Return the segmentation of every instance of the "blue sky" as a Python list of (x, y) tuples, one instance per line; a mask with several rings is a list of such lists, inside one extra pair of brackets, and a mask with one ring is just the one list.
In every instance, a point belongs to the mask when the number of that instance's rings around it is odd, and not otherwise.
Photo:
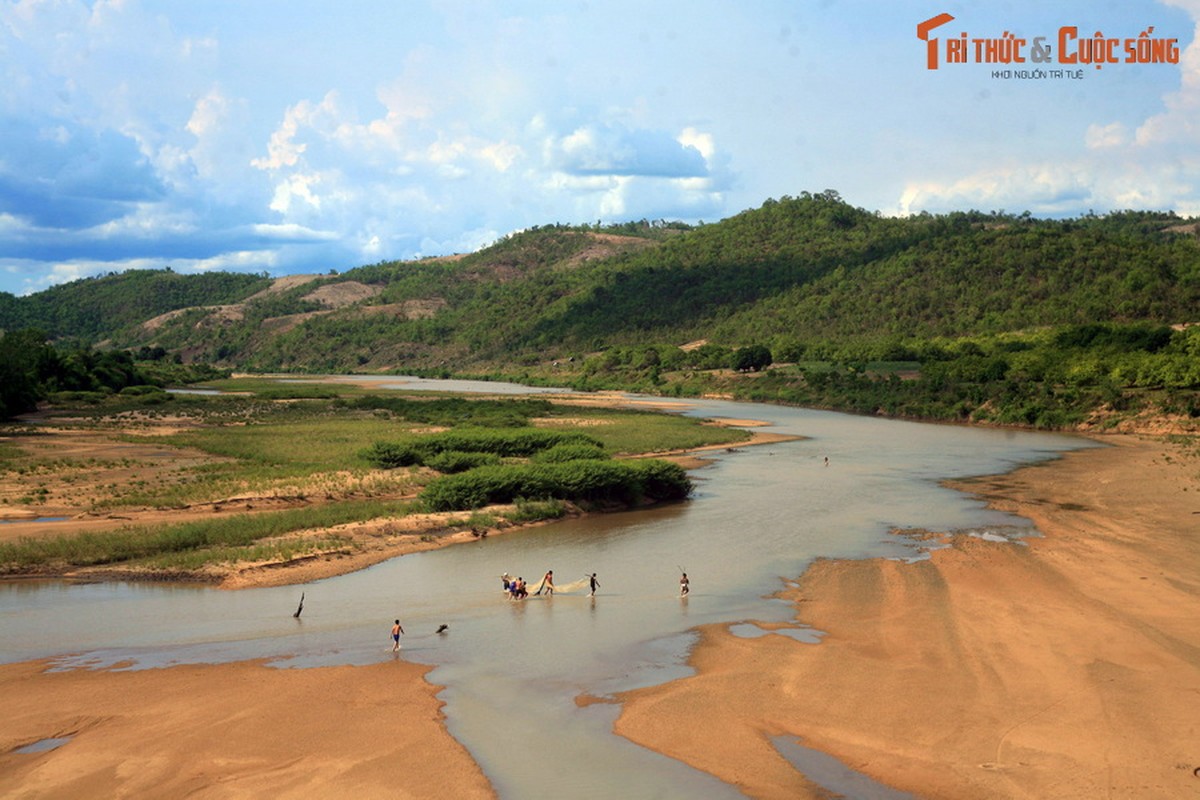
[[(82, 277), (135, 267), (288, 273), (341, 271), (365, 263), (471, 251), (515, 230), (539, 224), (656, 219), (713, 222), (783, 195), (834, 188), (851, 204), (890, 215), (974, 208), (1061, 216), (1139, 207), (1200, 216), (1200, 47), (1192, 48), (1200, 0), (1085, 2), (845, 2), (838, 0), (681, 1), (293, 0), (174, 2), (146, 0), (0, 0), (0, 290), (22, 295)], [(956, 18), (930, 35), (940, 38), (1046, 37), (1055, 49), (1062, 25), (1123, 40), (1154, 26), (1152, 37), (1179, 39), (1179, 63), (1085, 65), (1082, 77), (994, 78), (996, 69), (1063, 68), (1057, 64), (945, 64), (930, 71), (916, 25), (945, 11)]]

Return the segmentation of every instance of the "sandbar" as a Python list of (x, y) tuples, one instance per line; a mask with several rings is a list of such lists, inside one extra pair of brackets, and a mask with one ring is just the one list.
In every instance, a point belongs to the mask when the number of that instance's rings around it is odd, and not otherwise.
[(951, 485), (1032, 520), (1043, 535), (1020, 544), (954, 535), (951, 546), (915, 563), (883, 559), (816, 562), (783, 597), (795, 603), (797, 621), (826, 633), (818, 645), (779, 635), (740, 639), (722, 625), (705, 627), (689, 659), (697, 674), (667, 684), (625, 693), (615, 730), (633, 741), (700, 768), (758, 798), (817, 798), (829, 796), (776, 751), (770, 737), (785, 736), (834, 756), (851, 769), (919, 798), (1200, 798), (1200, 456), (1157, 437), (1098, 436), (1108, 447), (1072, 452), (1050, 463)]
[[(0, 665), (0, 694), (4, 699), (4, 724), (0, 730), (0, 796), (32, 798), (121, 797), (160, 798), (320, 797), (325, 798), (494, 798), (494, 792), (470, 754), (445, 730), (437, 688), (423, 679), (431, 668), (388, 657), (383, 663), (362, 667), (279, 669), (256, 663), (181, 666), (137, 671), (48, 670), (50, 662)], [(50, 739), (66, 739), (57, 749), (24, 753), (17, 750)]]

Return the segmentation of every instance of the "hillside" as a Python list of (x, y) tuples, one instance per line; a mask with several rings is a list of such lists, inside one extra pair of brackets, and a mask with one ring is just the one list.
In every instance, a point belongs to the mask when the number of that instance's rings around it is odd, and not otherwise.
[[(1200, 418), (1200, 281), (1199, 223), (1167, 213), (1124, 212), (1059, 221), (972, 211), (891, 219), (848, 205), (834, 191), (777, 199), (710, 226), (636, 222), (607, 228), (550, 226), (519, 232), (471, 255), (361, 266), (344, 272), (281, 278), (143, 271), (80, 281), (25, 298), (0, 297), (0, 328), (37, 325), (50, 335), (118, 349), (165, 351), (183, 361), (251, 371), (456, 373), (492, 375), (587, 388), (629, 388), (673, 394), (716, 393), (876, 413), (1050, 426), (1079, 424), (1095, 412), (1139, 413), (1138, 408)], [(731, 365), (751, 375), (729, 375)]]
[(734, 347), (758, 341), (785, 350), (818, 343), (989, 334), (1087, 322), (1192, 323), (1200, 304), (1200, 258), (1193, 223), (1170, 214), (1131, 212), (1061, 221), (974, 212), (890, 219), (852, 207), (830, 192), (771, 201), (716, 224), (695, 227), (639, 224), (603, 229), (552, 226), (525, 231), (469, 256), (363, 266), (338, 274), (267, 279), (257, 276), (140, 271), (75, 282), (24, 298), (3, 297), (0, 321), (9, 330), (32, 325), (53, 335), (127, 348), (159, 345), (188, 359), (256, 370), (391, 370), (448, 366), (463, 368), (561, 359), (611, 346), (651, 342), (677, 344), (699, 339)]
[(76, 339), (89, 344), (99, 341), (128, 326), (138, 324), (165, 313), (191, 307), (236, 302), (272, 283), (266, 276), (216, 272), (194, 275), (183, 275), (165, 270), (133, 270), (69, 282), (26, 297), (17, 298), (7, 293), (0, 293), (0, 330), (11, 331), (34, 327), (55, 338)]

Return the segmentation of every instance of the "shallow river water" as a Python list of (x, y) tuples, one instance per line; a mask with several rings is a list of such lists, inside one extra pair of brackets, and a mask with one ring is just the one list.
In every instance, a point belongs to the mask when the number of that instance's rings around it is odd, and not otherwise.
[[(684, 662), (697, 624), (726, 623), (739, 635), (763, 635), (753, 622), (792, 620), (793, 606), (770, 597), (816, 558), (918, 557), (922, 554), (889, 533), (892, 528), (963, 529), (987, 536), (1036, 535), (1025, 520), (985, 509), (979, 501), (939, 486), (942, 479), (1004, 472), (1090, 443), (1066, 436), (907, 423), (808, 410), (699, 400), (682, 409), (690, 416), (767, 420), (771, 432), (806, 436), (806, 440), (715, 452), (713, 465), (692, 472), (698, 488), (691, 502), (662, 508), (572, 520), (389, 561), (361, 572), (299, 586), (226, 592), (207, 588), (129, 584), (0, 583), (0, 638), (4, 662), (56, 655), (64, 667), (121, 664), (124, 669), (266, 657), (281, 668), (391, 660), (389, 628), (397, 615), (407, 630), (401, 658), (436, 666), (429, 679), (447, 687), (442, 694), (450, 732), (469, 749), (503, 798), (543, 797), (565, 791), (579, 798), (741, 797), (734, 788), (610, 733), (618, 707), (605, 703), (577, 707), (577, 695), (604, 695), (689, 674)], [(601, 586), (597, 596), (563, 595), (512, 603), (502, 596), (499, 576), (505, 571), (534, 583), (550, 568), (562, 584), (596, 571)], [(789, 634), (819, 647), (820, 632), (797, 628)], [(677, 595), (680, 569), (688, 572), (692, 591), (685, 600)], [(306, 599), (301, 620), (291, 617), (302, 591)], [(452, 387), (496, 392), (497, 384)]]

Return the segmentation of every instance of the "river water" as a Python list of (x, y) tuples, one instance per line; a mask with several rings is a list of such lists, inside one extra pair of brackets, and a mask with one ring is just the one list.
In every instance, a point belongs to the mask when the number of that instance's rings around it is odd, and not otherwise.
[[(888, 533), (894, 528), (971, 531), (987, 537), (1036, 535), (1026, 520), (984, 509), (981, 502), (939, 486), (942, 479), (1006, 472), (1091, 443), (1057, 435), (899, 422), (808, 410), (715, 401), (689, 401), (682, 412), (692, 416), (764, 420), (772, 432), (809, 437), (801, 441), (719, 451), (711, 465), (692, 472), (698, 487), (691, 502), (667, 507), (571, 520), (428, 553), (397, 558), (360, 572), (298, 586), (228, 592), (198, 587), (116, 583), (74, 585), (55, 582), (0, 582), (0, 658), (8, 662), (55, 655), (62, 667), (150, 668), (174, 664), (266, 658), (282, 669), (391, 660), (389, 629), (398, 615), (407, 631), (401, 658), (436, 666), (429, 679), (443, 686), (448, 728), (476, 758), (502, 798), (543, 797), (565, 791), (579, 798), (741, 797), (734, 788), (610, 733), (618, 708), (608, 702), (579, 707), (574, 700), (657, 683), (688, 674), (684, 661), (697, 624), (726, 623), (739, 635), (763, 635), (753, 622), (785, 622), (793, 618), (793, 606), (770, 597), (816, 558), (922, 557), (912, 546)], [(499, 576), (506, 571), (535, 583), (550, 568), (561, 585), (596, 571), (601, 587), (595, 598), (566, 594), (514, 603), (503, 598)], [(819, 647), (820, 632), (796, 628), (788, 634)], [(680, 570), (689, 573), (692, 593), (682, 600), (677, 591)], [(303, 591), (306, 602), (301, 619), (291, 617)], [(454, 389), (496, 392), (490, 383)], [(415, 388), (392, 379), (380, 387)]]

